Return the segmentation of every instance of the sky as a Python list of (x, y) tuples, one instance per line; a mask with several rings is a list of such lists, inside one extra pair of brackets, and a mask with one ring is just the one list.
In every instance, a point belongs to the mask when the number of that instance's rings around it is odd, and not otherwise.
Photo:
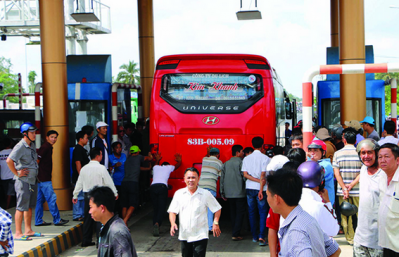
[[(155, 55), (155, 61), (165, 55), (191, 53), (244, 53), (261, 55), (267, 58), (279, 75), (287, 92), (302, 98), (302, 77), (310, 67), (326, 63), (326, 48), (330, 46), (330, 0), (259, 0), (255, 9), (254, 0), (243, 0), (243, 10), (251, 10), (258, 9), (262, 15), (262, 20), (238, 21), (235, 13), (240, 10), (240, 0), (153, 0)], [(112, 33), (105, 35), (89, 35), (88, 54), (112, 54), (112, 76), (118, 75), (120, 66), (130, 60), (139, 63), (137, 1), (129, 0), (101, 0), (102, 3), (110, 6)], [(374, 46), (375, 63), (399, 62), (399, 36), (398, 31), (399, 15), (399, 0), (365, 0), (365, 44)], [(28, 39), (21, 37), (8, 37), (6, 41), (0, 41), (0, 55), (11, 59), (13, 72), (22, 74), (22, 84), (26, 85), (26, 73), (34, 69), (38, 75), (36, 82), (41, 81), (41, 65), (40, 46), (26, 46)], [(390, 6), (398, 6), (398, 8), (390, 8)]]

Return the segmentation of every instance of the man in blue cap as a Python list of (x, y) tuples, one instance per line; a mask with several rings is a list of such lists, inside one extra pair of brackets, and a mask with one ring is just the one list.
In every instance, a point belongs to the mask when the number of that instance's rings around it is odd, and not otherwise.
[[(380, 138), (377, 132), (375, 131), (374, 126), (375, 126), (375, 122), (374, 118), (370, 117), (371, 116), (366, 116), (363, 121), (359, 122), (362, 124), (364, 131), (366, 131), (368, 133), (368, 137), (366, 138), (371, 138), (377, 141), (377, 143), (380, 139)], [(359, 143), (358, 141), (357, 143)]]
[[(16, 204), (15, 223), (15, 232), (14, 236), (15, 240), (21, 240), (23, 241), (32, 240), (31, 237), (41, 236), (41, 233), (35, 232), (31, 228), (32, 210), (36, 208), (37, 192), (37, 179), (38, 169), (37, 156), (35, 142), (37, 129), (31, 122), (25, 122), (20, 127), (20, 131), (24, 138), (19, 143), (15, 145), (12, 151), (9, 155), (6, 161), (8, 167), (14, 175), (16, 196), (17, 200)], [(24, 217), (25, 223), (25, 234), (22, 233), (22, 221)]]
[[(208, 190), (216, 198), (217, 186), (217, 181), (220, 175), (221, 170), (223, 165), (223, 162), (219, 160), (220, 152), (218, 148), (213, 148), (210, 146), (207, 150), (207, 156), (203, 158), (202, 163), (201, 174), (200, 179), (198, 185), (199, 187)], [(212, 232), (213, 222), (213, 212), (208, 209), (208, 223), (209, 231)]]

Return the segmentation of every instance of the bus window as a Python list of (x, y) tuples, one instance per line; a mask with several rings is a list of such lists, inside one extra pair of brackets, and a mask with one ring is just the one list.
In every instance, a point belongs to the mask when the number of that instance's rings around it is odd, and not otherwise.
[(83, 126), (87, 125), (91, 125), (95, 128), (96, 123), (99, 121), (106, 121), (106, 111), (105, 107), (106, 105), (106, 101), (88, 101), (80, 100), (78, 101), (69, 101), (69, 139), (70, 147), (76, 145), (75, 133), (79, 132)]

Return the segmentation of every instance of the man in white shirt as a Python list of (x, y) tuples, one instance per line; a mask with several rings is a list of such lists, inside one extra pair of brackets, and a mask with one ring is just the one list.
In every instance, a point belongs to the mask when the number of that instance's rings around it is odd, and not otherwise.
[[(262, 137), (254, 137), (252, 140), (252, 144), (255, 149), (253, 153), (244, 158), (241, 171), (243, 172), (245, 178), (247, 179), (246, 184), (247, 199), (249, 216), (250, 223), (253, 242), (259, 242), (259, 246), (264, 246), (267, 244), (265, 240), (266, 236), (266, 222), (267, 214), (269, 210), (269, 206), (266, 200), (266, 168), (271, 159), (261, 152), (264, 141)], [(259, 234), (257, 233), (258, 229), (255, 211), (257, 206), (259, 213)]]
[(395, 132), (396, 125), (394, 121), (389, 120), (385, 122), (384, 127), (383, 135), (385, 135), (386, 136), (379, 141), (378, 140), (378, 144), (381, 146), (386, 143), (390, 143), (397, 144), (399, 143), (399, 139), (395, 138), (393, 135)]
[(163, 162), (161, 166), (159, 163), (162, 158), (161, 153), (155, 154), (156, 164), (153, 168), (153, 180), (150, 189), (151, 197), (153, 205), (153, 236), (159, 236), (159, 227), (161, 226), (165, 213), (168, 195), (168, 180), (170, 175), (174, 170), (179, 168), (181, 164), (182, 160), (182, 155), (176, 152), (175, 157), (176, 165), (171, 165), (167, 162)]
[[(10, 138), (6, 137), (3, 139), (3, 143), (6, 148), (0, 151), (0, 166), (1, 180), (1, 184), (0, 189), (1, 187), (3, 188), (3, 192), (1, 192), (1, 197), (0, 201), (4, 204), (5, 205), (0, 207), (7, 209), (10, 207), (11, 200), (12, 196), (16, 196), (14, 186), (15, 184), (14, 175), (10, 169), (9, 169), (7, 164), (6, 161), (8, 157), (12, 150), (11, 148), (12, 146), (12, 142)], [(5, 203), (2, 202), (3, 200), (7, 202)]]
[(181, 242), (182, 256), (187, 257), (198, 256), (205, 257), (209, 235), (208, 230), (208, 222), (207, 211), (208, 207), (214, 214), (213, 227), (212, 231), (215, 237), (219, 236), (221, 232), (219, 226), (219, 220), (221, 213), (221, 206), (209, 191), (203, 189), (198, 187), (199, 173), (196, 168), (187, 168), (184, 175), (184, 180), (187, 186), (186, 188), (179, 189), (175, 194), (168, 210), (171, 226), (170, 233), (173, 237), (178, 227), (175, 220), (178, 213), (179, 215), (179, 239)]
[(380, 147), (378, 155), (378, 162), (381, 168), (384, 172), (380, 179), (379, 190), (380, 188), (380, 203), (378, 215), (378, 234), (379, 246), (383, 247), (384, 256), (399, 256), (399, 177), (399, 149), (398, 145), (387, 143)]
[[(72, 202), (77, 205), (79, 192), (83, 190), (85, 200), (84, 215), (83, 234), (82, 247), (91, 246), (96, 244), (92, 240), (92, 234), (94, 223), (94, 221), (89, 213), (90, 208), (89, 203), (88, 192), (96, 186), (106, 186), (112, 189), (117, 200), (118, 197), (118, 193), (113, 181), (106, 168), (102, 165), (100, 163), (103, 157), (101, 149), (94, 147), (90, 152), (91, 161), (81, 169), (75, 188), (73, 192), (73, 197)], [(99, 226), (97, 226), (97, 239), (99, 234)]]
[(378, 246), (378, 224), (379, 194), (379, 182), (381, 177), (384, 173), (378, 166), (377, 155), (379, 148), (379, 146), (374, 139), (363, 139), (357, 146), (357, 151), (363, 164), (360, 171), (359, 190), (358, 225), (355, 234), (353, 251), (354, 257), (370, 256), (379, 257), (383, 257), (383, 252), (382, 248)]

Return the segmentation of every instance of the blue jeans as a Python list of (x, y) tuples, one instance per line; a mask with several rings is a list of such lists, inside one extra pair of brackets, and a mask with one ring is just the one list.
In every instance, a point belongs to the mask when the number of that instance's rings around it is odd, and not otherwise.
[(73, 219), (77, 219), (85, 217), (84, 216), (84, 196), (83, 191), (81, 191), (78, 196), (78, 200), (77, 204), (73, 204)]
[(37, 202), (35, 212), (35, 225), (38, 225), (43, 223), (43, 205), (45, 201), (47, 201), (50, 213), (52, 214), (53, 218), (53, 223), (55, 224), (59, 223), (61, 219), (57, 204), (56, 203), (57, 198), (55, 193), (54, 192), (53, 188), (52, 183), (51, 181), (45, 181), (47, 182), (42, 182), (38, 183), (37, 191)]
[[(208, 226), (210, 231), (212, 230), (213, 224), (213, 217), (214, 213), (208, 208)], [(215, 197), (216, 197), (216, 192), (210, 189), (206, 188), (203, 188), (208, 191)]]
[[(251, 232), (254, 240), (258, 240), (260, 238), (265, 239), (266, 224), (266, 220), (269, 209), (268, 205), (265, 191), (261, 192), (263, 193), (263, 199), (259, 201), (258, 194), (259, 190), (247, 189), (246, 190), (247, 194), (247, 198), (249, 217), (250, 224), (251, 228)], [(259, 234), (257, 234), (257, 222), (256, 217), (257, 219), (256, 212), (256, 208), (258, 208), (260, 221), (259, 222)]]

